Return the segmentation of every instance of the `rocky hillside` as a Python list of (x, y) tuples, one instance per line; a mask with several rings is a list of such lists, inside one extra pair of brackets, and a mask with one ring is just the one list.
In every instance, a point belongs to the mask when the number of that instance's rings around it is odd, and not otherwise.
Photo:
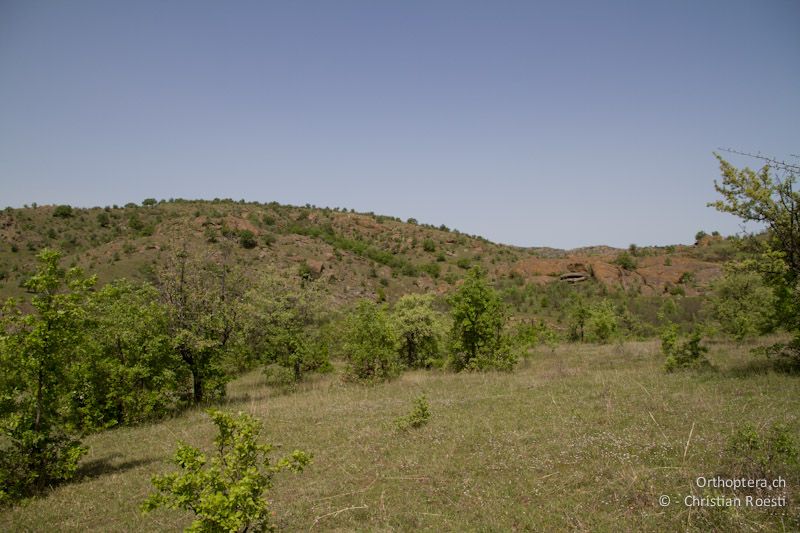
[(81, 209), (64, 206), (35, 206), (0, 211), (0, 297), (22, 294), (21, 283), (33, 269), (36, 252), (45, 247), (58, 249), (65, 253), (65, 264), (78, 265), (99, 276), (101, 283), (119, 277), (149, 279), (160, 262), (185, 247), (196, 253), (220, 254), (224, 249), (231, 260), (252, 275), (269, 266), (326, 284), (342, 304), (360, 298), (394, 299), (406, 292), (432, 291), (445, 294), (472, 265), (481, 265), (499, 285), (510, 279), (516, 286), (562, 284), (598, 284), (608, 289), (631, 291), (647, 296), (678, 293), (689, 296), (701, 294), (721, 271), (721, 261), (733, 253), (723, 239), (707, 240), (695, 246), (678, 246), (635, 248), (630, 252), (603, 246), (568, 251), (545, 248), (525, 248), (503, 245), (453, 230), (369, 213), (358, 213), (338, 208), (299, 207), (228, 200), (200, 201), (173, 200), (157, 202), (149, 199), (142, 204)]

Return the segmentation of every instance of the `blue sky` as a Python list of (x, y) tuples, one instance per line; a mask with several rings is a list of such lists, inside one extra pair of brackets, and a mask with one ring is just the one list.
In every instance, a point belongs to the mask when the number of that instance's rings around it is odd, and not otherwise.
[[(698, 229), (738, 232), (738, 220), (705, 206), (716, 197), (712, 183), (719, 173), (711, 152), (721, 145), (785, 156), (800, 153), (800, 8), (798, 1), (572, 2), (386, 2), (4, 1), (0, 1), (0, 205), (63, 203), (85, 206), (120, 204), (149, 197), (230, 198), (353, 208), (445, 225), (501, 242), (526, 246), (639, 245), (690, 242)], [(736, 164), (758, 163), (731, 156)]]

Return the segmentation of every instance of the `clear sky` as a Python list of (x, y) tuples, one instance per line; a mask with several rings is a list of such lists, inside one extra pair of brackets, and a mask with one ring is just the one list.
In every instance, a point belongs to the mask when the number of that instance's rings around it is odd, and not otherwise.
[(223, 198), (346, 207), (446, 225), (496, 241), (526, 246), (639, 245), (691, 242), (697, 229), (738, 232), (737, 220), (705, 206), (716, 197), (712, 182), (719, 172), (711, 151), (725, 146), (786, 156), (800, 153), (800, 11), (799, 1), (552, 1), (318, 1), (82, 1), (0, 0), (0, 206), (39, 202), (85, 206), (121, 204), (149, 197)]

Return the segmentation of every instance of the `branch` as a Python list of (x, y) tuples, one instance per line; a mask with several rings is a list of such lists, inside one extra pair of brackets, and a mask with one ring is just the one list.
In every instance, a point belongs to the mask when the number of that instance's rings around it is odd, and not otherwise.
[(795, 173), (800, 173), (800, 165), (787, 162), (783, 160), (778, 160), (777, 158), (761, 154), (761, 152), (753, 153), (741, 151), (730, 148), (724, 148), (720, 147), (718, 150), (729, 153), (750, 157), (764, 161), (769, 165), (775, 168)]

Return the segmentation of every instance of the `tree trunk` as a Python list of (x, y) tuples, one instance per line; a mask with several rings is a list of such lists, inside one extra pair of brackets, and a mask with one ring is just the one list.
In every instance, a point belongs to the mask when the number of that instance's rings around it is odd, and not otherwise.
[(193, 379), (193, 399), (195, 404), (200, 404), (203, 400), (203, 380), (198, 371), (193, 371), (192, 375)]

